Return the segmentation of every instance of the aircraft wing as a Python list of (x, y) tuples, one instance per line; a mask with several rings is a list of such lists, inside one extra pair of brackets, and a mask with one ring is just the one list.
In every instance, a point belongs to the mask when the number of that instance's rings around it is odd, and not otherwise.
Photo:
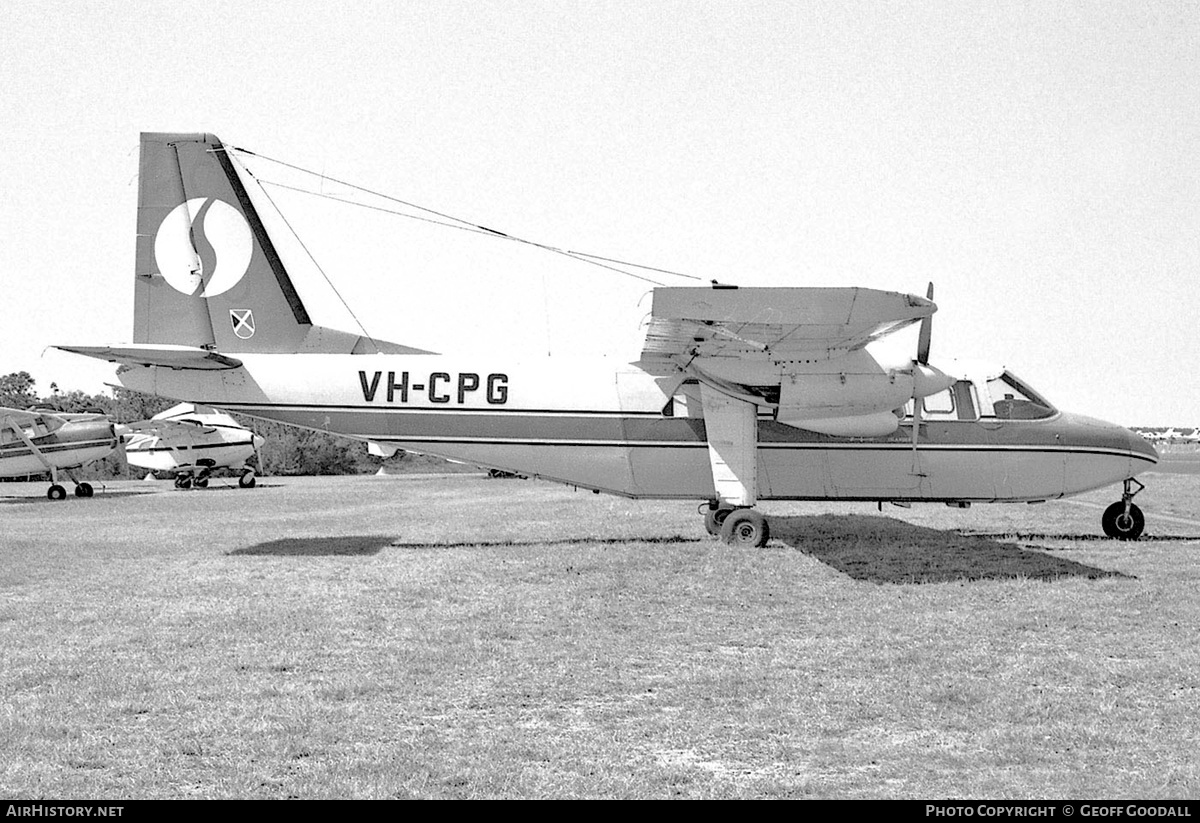
[(204, 348), (180, 345), (160, 344), (129, 344), (109, 346), (78, 346), (56, 345), (57, 349), (122, 364), (141, 366), (161, 366), (173, 369), (202, 370), (231, 369), (241, 367), (242, 361)]
[(653, 292), (653, 306), (642, 355), (643, 361), (668, 360), (678, 357), (716, 357), (781, 362), (827, 360), (861, 348), (872, 341), (917, 322), (937, 311), (934, 302), (918, 296), (863, 288), (682, 288), (656, 288)]
[(22, 410), (0, 406), (0, 421), (11, 421), (18, 426), (22, 427), (31, 423), (38, 418), (42, 418), (61, 419), (54, 413), (32, 410)]
[(176, 420), (160, 418), (153, 418), (124, 425), (129, 431), (153, 433), (161, 435), (169, 433), (176, 434), (210, 434), (218, 430), (214, 427), (205, 425), (197, 421)]
[[(914, 295), (860, 288), (717, 288), (656, 288), (641, 364), (659, 375), (682, 372), (703, 384), (702, 403), (706, 424), (723, 439), (743, 445), (753, 440), (751, 407), (773, 409), (776, 422), (832, 436), (876, 437), (891, 434), (899, 426), (895, 411), (913, 397), (923, 397), (947, 387), (949, 378), (915, 359), (884, 367), (865, 348), (868, 343), (930, 317), (937, 310), (932, 300)], [(749, 454), (739, 447), (734, 454)]]

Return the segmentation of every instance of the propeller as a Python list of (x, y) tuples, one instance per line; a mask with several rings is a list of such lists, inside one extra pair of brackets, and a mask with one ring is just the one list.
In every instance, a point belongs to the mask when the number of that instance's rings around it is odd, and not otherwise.
[(129, 471), (129, 465), (126, 450), (126, 444), (128, 440), (132, 435), (131, 430), (123, 424), (118, 423), (114, 423), (113, 428), (117, 443), (115, 453), (119, 469), (123, 477), (128, 477)]
[(267, 474), (260, 449), (260, 446), (265, 443), (265, 438), (252, 431), (251, 436), (251, 443), (253, 448), (256, 466), (256, 473), (260, 476), (265, 476)]
[[(916, 389), (916, 383), (924, 377), (932, 377), (933, 370), (928, 367), (931, 339), (932, 314), (922, 318), (919, 333), (917, 351), (917, 356), (913, 366), (914, 388)], [(917, 456), (917, 449), (923, 414), (923, 399), (925, 392), (920, 390), (914, 390), (914, 401), (912, 435), (913, 457), (914, 461), (913, 474), (922, 475)], [(933, 282), (929, 282), (926, 298), (932, 301), (934, 293)]]

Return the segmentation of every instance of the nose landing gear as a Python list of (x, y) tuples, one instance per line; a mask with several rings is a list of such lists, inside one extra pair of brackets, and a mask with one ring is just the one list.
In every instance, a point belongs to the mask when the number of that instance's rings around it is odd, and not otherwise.
[[(1146, 487), (1134, 478), (1129, 478), (1124, 481), (1124, 490), (1121, 500), (1110, 505), (1102, 514), (1102, 528), (1107, 537), (1123, 540), (1137, 540), (1144, 531), (1145, 519), (1141, 509), (1132, 502), (1134, 496)], [(1137, 490), (1131, 489), (1136, 484)]]

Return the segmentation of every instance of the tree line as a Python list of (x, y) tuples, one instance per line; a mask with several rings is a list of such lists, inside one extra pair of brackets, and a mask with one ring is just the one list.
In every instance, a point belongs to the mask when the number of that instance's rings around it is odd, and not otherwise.
[[(456, 466), (437, 459), (399, 452), (387, 460), (370, 455), (365, 443), (233, 414), (234, 420), (265, 439), (257, 457), (251, 460), (260, 474), (279, 475), (337, 475), (375, 473), (385, 464), (389, 472), (416, 471), (454, 471)], [(32, 376), (23, 370), (0, 377), (0, 407), (20, 409), (40, 408), (65, 413), (99, 412), (107, 416), (116, 423), (129, 423), (146, 420), (178, 403), (174, 401), (114, 386), (111, 395), (100, 394), (90, 395), (78, 390), (64, 392), (51, 382), (49, 395), (39, 396)], [(80, 478), (128, 478), (141, 476), (143, 469), (128, 466), (115, 454), (82, 469)]]

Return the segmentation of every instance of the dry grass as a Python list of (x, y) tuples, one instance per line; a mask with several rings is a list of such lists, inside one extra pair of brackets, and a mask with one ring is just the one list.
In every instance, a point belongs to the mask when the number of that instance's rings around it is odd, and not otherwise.
[(1197, 626), (1200, 622), (1200, 475), (1151, 475), (1143, 497), (1151, 539), (1130, 545), (1099, 538), (1099, 513), (1113, 493), (1039, 506), (901, 509), (809, 504), (768, 506), (776, 537), (763, 551), (734, 550), (707, 538), (692, 503), (627, 502), (527, 481), (455, 477), (268, 479), (260, 489), (175, 492), (166, 484), (119, 483), (89, 501), (45, 502), (41, 485), (0, 487), (0, 796), (69, 798), (290, 797), (1192, 797), (1200, 795)]

